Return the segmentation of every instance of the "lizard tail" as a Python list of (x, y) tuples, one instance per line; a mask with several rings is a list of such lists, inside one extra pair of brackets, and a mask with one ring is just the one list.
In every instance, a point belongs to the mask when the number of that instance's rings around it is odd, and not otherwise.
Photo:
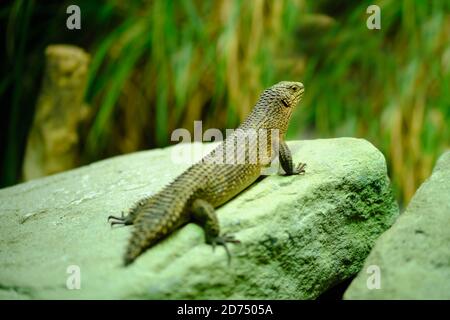
[(187, 205), (193, 195), (198, 189), (197, 184), (187, 175), (182, 175), (152, 198), (153, 201), (142, 207), (137, 214), (134, 223), (134, 229), (124, 256), (124, 262), (125, 266), (130, 264), (141, 254), (147, 249), (189, 221), (189, 215), (186, 211)]
[(141, 254), (147, 249), (172, 232), (178, 227), (173, 223), (165, 212), (165, 210), (159, 210), (155, 209), (145, 212), (144, 212), (136, 218), (133, 232), (128, 244), (124, 258), (124, 265), (126, 266), (130, 264)]

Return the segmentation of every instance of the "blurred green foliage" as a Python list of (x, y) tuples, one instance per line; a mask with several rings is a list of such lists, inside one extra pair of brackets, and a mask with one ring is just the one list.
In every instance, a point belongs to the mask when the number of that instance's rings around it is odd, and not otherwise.
[[(291, 0), (265, 1), (226, 0), (222, 1), (161, 0), (147, 1), (75, 1), (82, 11), (82, 31), (68, 31), (65, 27), (66, 7), (74, 1), (41, 3), (37, 1), (17, 0), (0, 11), (0, 18), (6, 27), (7, 61), (12, 63), (0, 81), (0, 96), (9, 96), (9, 131), (3, 162), (2, 185), (17, 182), (26, 135), (32, 116), (43, 65), (43, 47), (54, 42), (76, 44), (88, 50), (92, 56), (89, 83), (86, 98), (92, 109), (92, 119), (85, 131), (82, 153), (86, 162), (121, 153), (170, 144), (170, 135), (173, 129), (183, 127), (193, 131), (193, 121), (203, 119), (203, 127), (225, 128), (235, 127), (247, 114), (264, 88), (282, 80), (302, 81), (306, 88), (304, 99), (294, 115), (288, 135), (288, 139), (296, 139), (353, 136), (368, 139), (385, 154), (399, 202), (408, 201), (421, 182), (429, 175), (437, 157), (450, 145), (450, 1), (373, 1)], [(369, 30), (366, 26), (366, 9), (372, 3), (381, 7), (381, 30)], [(20, 114), (25, 114), (25, 120), (19, 121)]]

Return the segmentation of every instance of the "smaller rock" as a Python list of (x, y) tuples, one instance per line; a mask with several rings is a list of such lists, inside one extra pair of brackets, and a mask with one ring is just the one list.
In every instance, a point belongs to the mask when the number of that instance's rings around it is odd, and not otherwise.
[[(344, 295), (344, 299), (450, 299), (450, 152), (446, 152), (439, 160), (431, 176), (417, 191), (406, 210), (392, 227), (378, 239), (362, 270), (352, 283)], [(379, 290), (377, 287), (377, 277), (379, 281)]]

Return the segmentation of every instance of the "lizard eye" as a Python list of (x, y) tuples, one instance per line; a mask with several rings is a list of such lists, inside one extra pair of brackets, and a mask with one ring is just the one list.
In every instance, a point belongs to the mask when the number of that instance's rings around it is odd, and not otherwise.
[(297, 89), (297, 86), (293, 86), (290, 88), (294, 91), (297, 91), (298, 87)]

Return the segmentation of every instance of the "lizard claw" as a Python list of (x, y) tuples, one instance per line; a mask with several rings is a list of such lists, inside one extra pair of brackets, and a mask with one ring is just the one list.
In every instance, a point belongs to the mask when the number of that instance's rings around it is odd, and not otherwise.
[(239, 244), (241, 243), (240, 240), (236, 239), (233, 234), (224, 233), (221, 238), (222, 238), (223, 241), (226, 242), (234, 243)]
[[(130, 224), (126, 217), (124, 216), (124, 212), (122, 211), (120, 217), (111, 215), (109, 216), (108, 216), (107, 220), (110, 224), (112, 228), (115, 225), (126, 225)], [(110, 221), (112, 219), (114, 219), (115, 220), (110, 222)]]
[(211, 244), (213, 248), (213, 253), (217, 244), (223, 246), (227, 254), (228, 265), (232, 264), (231, 263), (231, 254), (227, 246), (227, 243), (231, 243), (240, 244), (241, 242), (232, 235), (230, 235), (226, 233), (225, 232), (222, 236), (218, 236), (211, 240)]
[(297, 174), (301, 175), (305, 174), (306, 163), (303, 163), (299, 162), (295, 170), (295, 174)]
[(121, 221), (114, 221), (110, 223), (111, 228), (113, 228), (114, 225), (121, 225), (125, 226), (126, 224), (125, 222)]
[(108, 222), (112, 219), (118, 220), (119, 221), (123, 221), (125, 220), (124, 213), (122, 210), (121, 215), (120, 217), (112, 215), (108, 216), (107, 220)]

